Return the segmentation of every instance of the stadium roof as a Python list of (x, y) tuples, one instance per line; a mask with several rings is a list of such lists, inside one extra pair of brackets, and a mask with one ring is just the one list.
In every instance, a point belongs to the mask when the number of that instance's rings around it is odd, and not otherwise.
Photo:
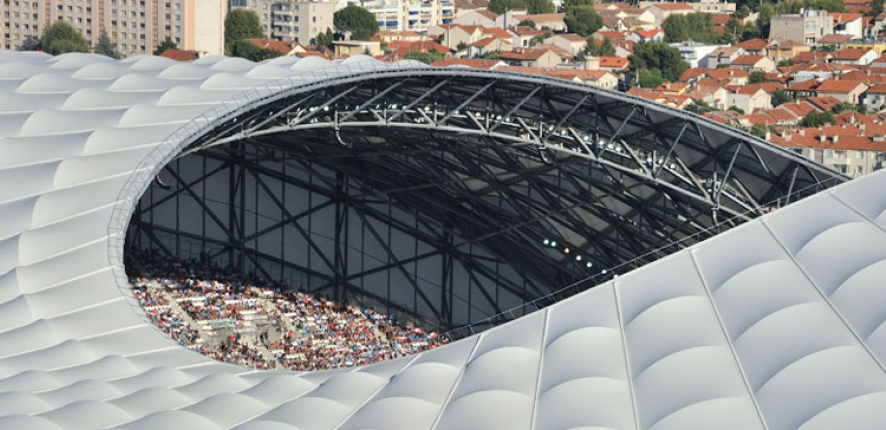
[[(0, 428), (259, 429), (556, 429), (579, 428), (636, 429), (878, 429), (886, 419), (886, 327), (886, 193), (886, 173), (877, 173), (814, 195), (515, 321), (423, 354), (364, 368), (309, 373), (259, 372), (220, 363), (181, 347), (150, 324), (128, 291), (121, 265), (122, 233), (132, 209), (134, 184), (152, 180), (157, 167), (181, 150), (194, 129), (213, 127), (217, 114), (265, 100), (284, 89), (267, 81), (292, 76), (309, 83), (338, 76), (420, 69), (413, 62), (386, 66), (361, 57), (331, 64), (316, 58), (288, 58), (256, 64), (244, 60), (214, 57), (183, 64), (157, 57), (137, 57), (117, 62), (98, 56), (0, 53), (0, 204)], [(603, 95), (638, 105), (646, 102), (599, 91)], [(704, 121), (710, 132), (735, 133)]]

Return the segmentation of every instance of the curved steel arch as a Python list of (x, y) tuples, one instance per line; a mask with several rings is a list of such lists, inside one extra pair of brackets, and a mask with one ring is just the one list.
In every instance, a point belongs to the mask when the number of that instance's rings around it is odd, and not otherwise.
[[(368, 217), (393, 226), (438, 250), (399, 259), (379, 232), (369, 230), (388, 256), (384, 270), (398, 270), (408, 280), (426, 312), (393, 304), (393, 308), (452, 327), (452, 297), (445, 290), (446, 275), (439, 281), (441, 293), (422, 291), (419, 276), (404, 269), (404, 265), (440, 255), (463, 263), (497, 285), (476, 299), (490, 305), (485, 317), (608, 269), (627, 270), (647, 263), (766, 212), (847, 179), (779, 147), (690, 114), (626, 95), (558, 80), (508, 73), (458, 69), (407, 68), (333, 77), (305, 87), (284, 90), (232, 112), (208, 128), (177, 157), (200, 156), (231, 165), (240, 165), (258, 181), (264, 194), (272, 194), (262, 177), (298, 184), (337, 202), (346, 200), (345, 213), (354, 208), (366, 225)], [(304, 231), (299, 231), (327, 267), (321, 271), (243, 246), (260, 233), (246, 235), (227, 225), (230, 241), (215, 240), (213, 257), (226, 254), (244, 270), (245, 264), (269, 278), (275, 277), (261, 262), (274, 262), (322, 280), (316, 291), (367, 293), (352, 281), (378, 272), (378, 268), (350, 274), (340, 262), (348, 250), (335, 232), (336, 250), (323, 253)], [(417, 215), (416, 225), (397, 225), (396, 219), (350, 194), (352, 189), (377, 199), (390, 199), (397, 208)], [(495, 264), (510, 264), (520, 275), (515, 281), (501, 278), (497, 268), (484, 267), (476, 256), (454, 251), (465, 245), (477, 245), (496, 259)], [(276, 229), (298, 224), (301, 217), (287, 211), (279, 196), (274, 198), (287, 217), (274, 225)], [(179, 193), (198, 194), (171, 168), (167, 168), (180, 186), (166, 199)], [(310, 185), (285, 171), (287, 165), (320, 179)], [(572, 251), (571, 255), (548, 248), (542, 240), (551, 238)], [(592, 270), (570, 261), (577, 254), (594, 263)], [(369, 296), (391, 306), (390, 294)], [(516, 299), (499, 299), (500, 290)], [(222, 216), (212, 216), (223, 229)]]

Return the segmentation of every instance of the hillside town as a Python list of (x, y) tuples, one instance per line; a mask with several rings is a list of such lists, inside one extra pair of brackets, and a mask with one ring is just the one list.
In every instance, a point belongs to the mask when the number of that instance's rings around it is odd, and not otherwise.
[(71, 51), (67, 44), (52, 42), (58, 26), (80, 34), (82, 52), (91, 51), (119, 58), (151, 53), (181, 61), (222, 54), (258, 61), (279, 56), (318, 57), (329, 60), (366, 55), (388, 62), (416, 60), (438, 67), (468, 67), (544, 75), (622, 92), (693, 113), (756, 135), (853, 177), (881, 168), (886, 161), (886, 43), (882, 34), (886, 21), (883, 5), (869, 0), (819, 0), (763, 2), (701, 0), (696, 2), (609, 2), (586, 0), (368, 0), (353, 4), (348, 2), (243, 0), (176, 0), (170, 3), (114, 0), (100, 8), (90, 0), (63, 1), (53, 8), (41, 1), (3, 0), (0, 9), (4, 33), (1, 48), (9, 50), (41, 50), (54, 54)]

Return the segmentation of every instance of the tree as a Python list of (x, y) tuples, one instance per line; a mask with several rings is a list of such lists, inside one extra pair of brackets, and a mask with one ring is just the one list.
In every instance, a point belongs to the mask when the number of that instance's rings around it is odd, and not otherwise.
[(654, 73), (646, 69), (641, 69), (639, 72), (639, 86), (646, 88), (654, 88), (668, 81)]
[(263, 38), (264, 34), (259, 17), (254, 11), (243, 9), (234, 9), (227, 13), (225, 21), (225, 31), (224, 38), (226, 46), (232, 46), (233, 42), (251, 38)]
[(834, 113), (838, 114), (846, 112), (855, 112), (863, 114), (866, 114), (866, 107), (863, 105), (857, 105), (850, 103), (846, 102), (842, 102), (835, 106), (833, 110)]
[(873, 1), (873, 6), (871, 10), (867, 15), (873, 17), (879, 16), (884, 10), (882, 1), (878, 0)]
[(702, 114), (710, 112), (717, 110), (705, 102), (700, 100), (693, 100), (684, 110), (701, 115)]
[(42, 50), (52, 55), (57, 55), (70, 52), (88, 52), (89, 50), (87, 41), (75, 28), (66, 22), (62, 21), (56, 21), (56, 22), (44, 28), (40, 44)]
[(515, 10), (528, 9), (527, 3), (523, 0), (490, 0), (487, 9), (497, 14), (503, 14), (508, 11)]
[(462, 51), (466, 51), (468, 46), (467, 45), (464, 41), (462, 41), (456, 46), (456, 50), (460, 52)]
[(569, 32), (578, 34), (587, 37), (599, 30), (603, 25), (603, 17), (597, 13), (593, 6), (584, 5), (567, 8), (565, 21)]
[(333, 22), (336, 30), (351, 33), (351, 38), (355, 40), (368, 40), (378, 32), (378, 23), (374, 14), (363, 8), (355, 5), (350, 5), (334, 13)]
[(553, 13), (555, 10), (554, 6), (551, 0), (524, 0), (529, 14), (542, 14)]
[(732, 106), (728, 108), (728, 110), (733, 111), (740, 114), (745, 114), (745, 111), (742, 109), (736, 106)]
[(524, 19), (518, 23), (518, 26), (526, 26), (536, 29), (536, 25), (534, 21), (528, 19)]
[(166, 37), (158, 46), (157, 50), (152, 54), (158, 56), (164, 52), (171, 49), (177, 49), (177, 44), (172, 40), (170, 36), (166, 36)]
[(331, 29), (327, 28), (325, 32), (319, 32), (316, 38), (315, 45), (317, 46), (321, 46), (329, 48), (332, 48), (334, 41), (334, 35)]
[(835, 124), (836, 122), (834, 115), (830, 112), (823, 112), (813, 111), (808, 114), (802, 119), (800, 120), (799, 125), (801, 127), (816, 127), (821, 126), (827, 124)]
[(770, 33), (770, 29), (771, 17), (777, 13), (771, 3), (763, 3), (759, 9), (759, 13), (758, 17), (757, 24), (760, 29), (761, 35), (767, 35)]
[(782, 91), (775, 91), (771, 96), (771, 103), (773, 107), (786, 103), (792, 102), (794, 100), (788, 92)]
[(404, 57), (404, 59), (408, 59), (415, 60), (422, 62), (426, 64), (431, 64), (436, 61), (440, 59), (445, 57), (446, 53), (430, 52), (424, 52), (414, 51), (412, 52), (408, 52)]
[(610, 37), (605, 37), (598, 45), (596, 40), (592, 36), (587, 38), (587, 46), (585, 50), (586, 55), (598, 57), (603, 56), (615, 56), (615, 47)]
[(34, 36), (28, 35), (23, 41), (19, 49), (21, 51), (37, 51), (41, 49), (40, 43), (40, 39)]
[(679, 15), (675, 14), (667, 17), (662, 23), (661, 27), (665, 34), (665, 40), (668, 42), (681, 42), (689, 40), (689, 34), (688, 21), (685, 15)]
[(757, 70), (750, 72), (749, 77), (748, 84), (764, 83), (768, 81), (766, 77), (766, 73), (764, 71)]
[(683, 73), (689, 66), (682, 58), (679, 50), (663, 42), (649, 42), (651, 43), (634, 44), (634, 52), (629, 58), (632, 70), (641, 70), (645, 69), (668, 81), (677, 81)]
[(115, 45), (111, 41), (107, 34), (103, 31), (100, 36), (98, 43), (95, 48), (94, 53), (103, 55), (107, 56), (111, 58), (118, 59), (122, 58), (122, 56), (117, 50)]
[(565, 11), (573, 7), (582, 6), (593, 6), (595, 2), (594, 0), (565, 0), (562, 2), (562, 6)]
[(244, 58), (256, 62), (278, 57), (282, 55), (281, 53), (271, 49), (263, 48), (247, 40), (239, 40), (229, 44), (231, 56)]
[(780, 62), (776, 65), (779, 67), (788, 67), (796, 65), (795, 61), (791, 59), (786, 59), (779, 61)]
[(755, 123), (748, 132), (751, 134), (762, 139), (766, 139), (767, 131), (768, 133), (768, 128), (764, 124), (760, 123)]

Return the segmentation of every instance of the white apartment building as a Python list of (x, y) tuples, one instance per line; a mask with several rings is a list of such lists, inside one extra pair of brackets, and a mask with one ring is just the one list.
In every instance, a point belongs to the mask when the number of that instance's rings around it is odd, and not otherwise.
[(17, 50), (28, 36), (40, 38), (44, 27), (53, 22), (61, 20), (68, 22), (82, 34), (92, 47), (97, 44), (102, 32), (106, 32), (121, 54), (128, 56), (152, 53), (165, 38), (169, 37), (182, 49), (199, 51), (211, 54), (223, 54), (224, 17), (227, 11), (227, 0), (39, 0), (35, 1), (13, 0), (1, 0), (0, 8), (0, 49)]
[(333, 16), (338, 4), (331, 2), (309, 1), (250, 0), (233, 0), (230, 7), (252, 10), (259, 16), (263, 30), (267, 38), (286, 41), (294, 41), (304, 45), (314, 44), (318, 33), (325, 32), (327, 28), (334, 29)]
[(455, 8), (453, 0), (360, 0), (357, 4), (374, 14), (378, 22), (380, 31), (411, 31), (424, 32), (435, 25), (450, 24), (455, 17)]

